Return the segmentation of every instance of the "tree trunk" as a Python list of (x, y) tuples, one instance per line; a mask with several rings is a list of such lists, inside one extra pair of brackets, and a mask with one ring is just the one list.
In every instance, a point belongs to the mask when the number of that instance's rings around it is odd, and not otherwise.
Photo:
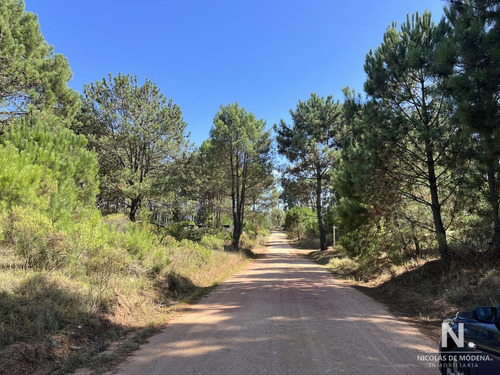
[(326, 237), (326, 233), (323, 221), (322, 212), (321, 191), (322, 193), (322, 181), (320, 168), (318, 166), (317, 170), (316, 181), (316, 208), (318, 221), (318, 225), (320, 237), (320, 250), (327, 250)]
[(427, 157), (428, 179), (431, 198), (431, 207), (436, 236), (438, 244), (438, 249), (442, 260), (443, 270), (447, 271), (449, 267), (450, 254), (447, 242), (446, 233), (442, 219), (441, 206), (439, 199), (435, 169), (435, 164), (432, 151), (431, 146), (427, 141), (426, 143)]
[(138, 213), (140, 209), (142, 199), (140, 198), (142, 197), (138, 197), (131, 200), (130, 211), (129, 217), (130, 221), (135, 222), (136, 220), (136, 216)]
[(221, 215), (220, 210), (217, 210), (215, 220), (216, 223), (215, 226), (218, 230), (219, 229), (221, 225)]
[(415, 233), (415, 226), (413, 222), (411, 222), (411, 226), (412, 232), (411, 234), (413, 242), (414, 242), (415, 250), (415, 255), (416, 257), (420, 257), (421, 254), (420, 243)]
[(233, 246), (237, 249), (239, 249), (239, 243), (242, 232), (242, 226), (240, 222), (236, 222), (236, 220), (233, 224)]
[(495, 167), (493, 162), (489, 162), (487, 176), (488, 180), (489, 196), (489, 200), (492, 207), (493, 225), (494, 225), (493, 232), (493, 238), (492, 243), (494, 254), (498, 256), (500, 255), (500, 222), (499, 211), (498, 192), (497, 181), (495, 171)]

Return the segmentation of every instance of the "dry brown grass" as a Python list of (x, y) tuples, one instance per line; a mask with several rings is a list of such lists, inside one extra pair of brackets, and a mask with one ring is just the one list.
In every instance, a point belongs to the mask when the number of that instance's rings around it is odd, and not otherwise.
[(105, 283), (95, 283), (95, 273), (87, 274), (69, 266), (54, 270), (36, 270), (26, 267), (13, 248), (0, 245), (0, 373), (32, 374), (64, 373), (81, 366), (90, 366), (97, 369), (121, 357), (134, 348), (146, 337), (165, 325), (178, 312), (226, 278), (243, 267), (249, 259), (243, 253), (209, 249), (191, 241), (182, 241), (165, 248), (169, 261), (154, 275), (147, 266), (148, 258), (141, 262), (128, 260), (126, 269), (116, 273), (105, 272)]
[(458, 310), (467, 310), (480, 305), (497, 305), (500, 301), (500, 269), (497, 263), (486, 260), (454, 266), (448, 274), (443, 274), (440, 260), (434, 258), (410, 260), (398, 266), (391, 264), (387, 257), (375, 259), (352, 259), (345, 255), (340, 248), (332, 250), (322, 251), (312, 251), (309, 255), (314, 261), (325, 266), (337, 277), (351, 280), (354, 286), (388, 306), (395, 315), (416, 325), (426, 334), (433, 339), (438, 340), (440, 333), (439, 329), (441, 321)]

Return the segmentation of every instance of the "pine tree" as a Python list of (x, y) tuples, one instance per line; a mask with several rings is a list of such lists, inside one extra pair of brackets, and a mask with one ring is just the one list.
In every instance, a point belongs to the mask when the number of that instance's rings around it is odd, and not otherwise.
[(185, 125), (180, 108), (171, 101), (166, 99), (154, 83), (147, 79), (141, 87), (135, 77), (120, 74), (85, 86), (82, 101), (82, 112), (79, 116), (79, 123), (74, 127), (77, 132), (88, 135), (91, 147), (95, 147), (99, 155), (101, 186), (100, 200), (103, 205), (116, 201), (125, 201), (129, 209), (130, 220), (135, 221), (144, 199), (152, 199), (153, 187), (158, 181), (167, 177), (168, 168), (186, 147)]
[[(40, 208), (53, 222), (63, 225), (67, 224), (75, 218), (83, 209), (95, 206), (95, 199), (98, 189), (98, 180), (97, 176), (98, 168), (96, 154), (86, 149), (87, 140), (84, 136), (75, 134), (61, 123), (57, 125), (57, 117), (53, 115), (47, 117), (37, 116), (22, 120), (20, 124), (14, 124), (5, 132), (2, 142), (6, 145), (13, 145), (20, 156), (20, 160), (24, 160), (25, 165), (31, 165), (33, 170), (43, 170), (42, 176), (33, 178), (32, 184), (39, 189), (37, 194), (45, 199), (42, 205), (38, 198), (32, 202), (24, 199), (13, 201), (8, 206), (19, 205), (26, 205), (31, 206), (35, 209)], [(29, 187), (25, 187), (19, 190), (21, 192)], [(11, 167), (7, 165), (6, 171)]]
[(446, 261), (450, 255), (446, 233), (447, 226), (443, 218), (444, 207), (450, 203), (467, 165), (460, 150), (461, 129), (455, 122), (450, 121), (451, 105), (441, 90), (447, 79), (447, 75), (442, 73), (438, 68), (436, 51), (446, 40), (450, 32), (448, 24), (442, 20), (437, 26), (432, 22), (430, 12), (425, 12), (422, 16), (415, 14), (404, 23), (399, 32), (394, 24), (386, 31), (383, 42), (375, 52), (370, 51), (366, 58), (365, 68), (368, 78), (365, 84), (365, 90), (371, 98), (372, 115), (368, 121), (372, 135), (378, 144), (380, 160), (385, 172), (391, 177), (395, 188), (408, 198), (429, 208), (432, 213), (434, 228), (441, 257)]
[(25, 115), (30, 112), (43, 109), (49, 110), (68, 122), (72, 119), (79, 106), (78, 95), (66, 85), (72, 76), (67, 59), (62, 55), (54, 53), (53, 48), (44, 39), (36, 15), (25, 11), (24, 2), (17, 0), (2, 0), (0, 6), (0, 125), (9, 122), (13, 118)]
[(313, 93), (306, 102), (299, 101), (295, 111), (291, 110), (293, 125), (289, 126), (282, 119), (279, 126), (275, 125), (277, 133), (278, 150), (280, 154), (285, 155), (292, 164), (287, 173), (299, 184), (303, 185), (302, 180), (311, 181), (312, 191), (315, 197), (315, 202), (320, 238), (320, 250), (327, 250), (326, 233), (323, 220), (323, 200), (330, 176), (330, 172), (335, 160), (335, 156), (338, 149), (336, 137), (341, 111), (341, 105), (333, 100), (331, 96), (325, 99)]
[(219, 161), (217, 150), (209, 139), (203, 142), (198, 151), (197, 156), (197, 163), (196, 167), (198, 172), (195, 180), (198, 184), (197, 188), (198, 192), (198, 200), (200, 204), (200, 216), (206, 224), (219, 228), (221, 224), (223, 213), (231, 214), (230, 203), (227, 201), (230, 196), (227, 189), (228, 185), (225, 175), (225, 171)]
[(465, 131), (473, 142), (474, 146), (472, 155), (475, 161), (480, 175), (485, 176), (486, 182), (485, 194), (490, 206), (490, 215), (493, 226), (493, 236), (492, 244), (497, 254), (500, 254), (500, 215), (499, 211), (500, 199), (500, 105), (499, 101), (500, 93), (500, 2), (491, 0), (471, 0), (467, 1), (451, 1), (449, 8), (445, 10), (447, 19), (453, 27), (452, 37), (449, 44), (440, 50), (440, 59), (445, 68), (454, 73), (449, 83), (450, 95), (455, 101), (458, 119), (464, 127)]
[(20, 124), (13, 124), (5, 133), (0, 142), (3, 146), (3, 151), (10, 150), (12, 159), (5, 161), (0, 177), (0, 205), (7, 209), (11, 209), (15, 206), (25, 206), (43, 213), (55, 224), (65, 227), (83, 214), (86, 209), (95, 208), (95, 199), (98, 189), (98, 165), (95, 153), (86, 149), (87, 140), (84, 136), (75, 134), (61, 123), (57, 124), (57, 117), (53, 115), (46, 117), (38, 115), (27, 119), (19, 120)]
[(244, 228), (245, 220), (249, 198), (256, 194), (264, 192), (272, 185), (271, 144), (270, 132), (265, 130), (265, 122), (256, 118), (237, 103), (221, 107), (214, 119), (214, 125), (210, 132), (210, 140), (217, 153), (221, 165), (224, 171), (225, 180), (230, 187), (233, 223), (233, 245), (239, 249), (240, 238)]

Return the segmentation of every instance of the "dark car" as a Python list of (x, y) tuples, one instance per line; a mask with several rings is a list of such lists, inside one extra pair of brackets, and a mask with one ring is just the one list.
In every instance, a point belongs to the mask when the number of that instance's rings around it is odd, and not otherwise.
[(451, 375), (496, 375), (500, 374), (500, 305), (493, 307), (478, 307), (471, 311), (457, 312), (453, 318), (445, 319), (443, 323), (443, 334), (440, 346), (440, 365), (442, 374)]

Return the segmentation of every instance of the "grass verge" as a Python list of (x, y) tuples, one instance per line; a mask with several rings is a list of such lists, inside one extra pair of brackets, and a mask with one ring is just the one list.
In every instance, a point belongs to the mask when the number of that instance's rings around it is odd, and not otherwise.
[(103, 252), (96, 252), (94, 257), (87, 249), (76, 261), (70, 260), (63, 266), (46, 269), (36, 269), (26, 266), (25, 258), (19, 256), (18, 248), (6, 242), (0, 245), (0, 374), (63, 374), (84, 367), (96, 373), (100, 373), (121, 360), (154, 333), (165, 327), (171, 319), (195, 302), (229, 276), (243, 268), (250, 259), (250, 251), (225, 251), (221, 243), (206, 238), (200, 243), (184, 240), (155, 245), (137, 256), (121, 251), (123, 263), (119, 256), (115, 264), (100, 260)]

